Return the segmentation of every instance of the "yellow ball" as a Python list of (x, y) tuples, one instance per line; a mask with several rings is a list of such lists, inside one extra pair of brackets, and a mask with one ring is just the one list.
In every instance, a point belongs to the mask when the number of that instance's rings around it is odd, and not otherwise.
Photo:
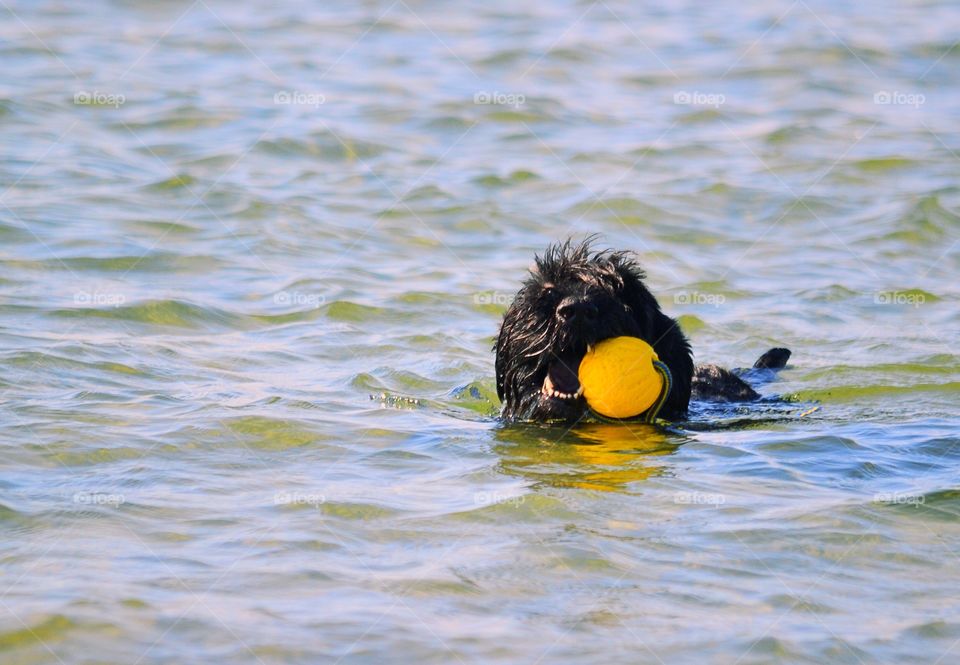
[(613, 418), (629, 418), (642, 414), (656, 402), (663, 388), (663, 377), (654, 367), (653, 362), (659, 359), (652, 347), (639, 338), (622, 336), (605, 340), (595, 345), (582, 359), (578, 373), (584, 396), (590, 408), (602, 415)]

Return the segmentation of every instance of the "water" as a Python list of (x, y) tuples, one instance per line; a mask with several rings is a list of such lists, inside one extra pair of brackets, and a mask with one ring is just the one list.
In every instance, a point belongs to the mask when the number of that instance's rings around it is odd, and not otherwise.
[[(950, 663), (960, 658), (958, 342), (960, 48), (955, 45), (960, 11), (948, 2), (551, 3), (247, 3), (114, 1), (79, 3), (7, 1), (0, 28), (4, 73), (0, 83), (0, 424), (0, 659), (5, 663), (343, 662)], [(793, 366), (764, 391), (792, 399), (778, 411), (700, 411), (691, 427), (666, 430), (598, 425), (573, 430), (499, 425), (490, 348), (500, 316), (536, 252), (555, 239), (595, 232), (611, 247), (636, 249), (665, 308), (680, 319), (701, 360), (742, 366), (774, 344), (793, 348)]]

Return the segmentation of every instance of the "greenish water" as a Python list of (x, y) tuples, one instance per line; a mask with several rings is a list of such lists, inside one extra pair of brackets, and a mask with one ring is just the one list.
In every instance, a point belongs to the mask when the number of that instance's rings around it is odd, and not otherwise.
[[(612, 663), (952, 663), (960, 659), (960, 478), (958, 310), (960, 11), (949, 2), (645, 3), (333, 3), (314, 8), (289, 2), (7, 2), (0, 9), (0, 428), (0, 663)], [(793, 400), (774, 410), (697, 409), (692, 424), (667, 431), (595, 424), (568, 431), (497, 423), (491, 344), (500, 317), (536, 251), (557, 238), (596, 232), (611, 246), (637, 250), (666, 311), (679, 317), (701, 360), (744, 366), (773, 344), (793, 349), (792, 368), (764, 390)]]

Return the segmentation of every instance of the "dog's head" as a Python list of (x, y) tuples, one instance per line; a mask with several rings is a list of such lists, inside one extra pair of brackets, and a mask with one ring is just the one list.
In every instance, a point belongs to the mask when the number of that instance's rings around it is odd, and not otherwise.
[(659, 357), (671, 370), (673, 386), (660, 415), (667, 418), (682, 418), (688, 406), (693, 365), (689, 344), (675, 321), (663, 313), (654, 297), (643, 284), (644, 273), (629, 252), (592, 251), (589, 239), (577, 245), (569, 241), (550, 246), (542, 256), (537, 256), (535, 266), (504, 317), (495, 348), (498, 395), (503, 403), (503, 416), (512, 419), (543, 421), (577, 421), (585, 415), (586, 407), (578, 377), (579, 365), (588, 347), (608, 338), (620, 336), (639, 337), (654, 347)]

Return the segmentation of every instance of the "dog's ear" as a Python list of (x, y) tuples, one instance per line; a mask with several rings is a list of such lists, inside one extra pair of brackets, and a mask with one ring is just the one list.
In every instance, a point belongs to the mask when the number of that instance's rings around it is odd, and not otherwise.
[(692, 350), (677, 321), (662, 312), (656, 299), (643, 283), (644, 274), (632, 256), (622, 253), (611, 255), (610, 260), (622, 283), (620, 298), (629, 308), (645, 338), (655, 350), (659, 358), (670, 368), (673, 380), (673, 387), (664, 407), (664, 413), (676, 417), (686, 412), (689, 403), (693, 370)]
[(495, 356), (496, 390), (501, 403), (505, 403), (506, 385), (506, 372), (510, 361), (509, 340), (513, 326), (515, 325), (516, 319), (515, 307), (511, 306), (505, 314), (500, 326), (498, 337), (494, 346)]

